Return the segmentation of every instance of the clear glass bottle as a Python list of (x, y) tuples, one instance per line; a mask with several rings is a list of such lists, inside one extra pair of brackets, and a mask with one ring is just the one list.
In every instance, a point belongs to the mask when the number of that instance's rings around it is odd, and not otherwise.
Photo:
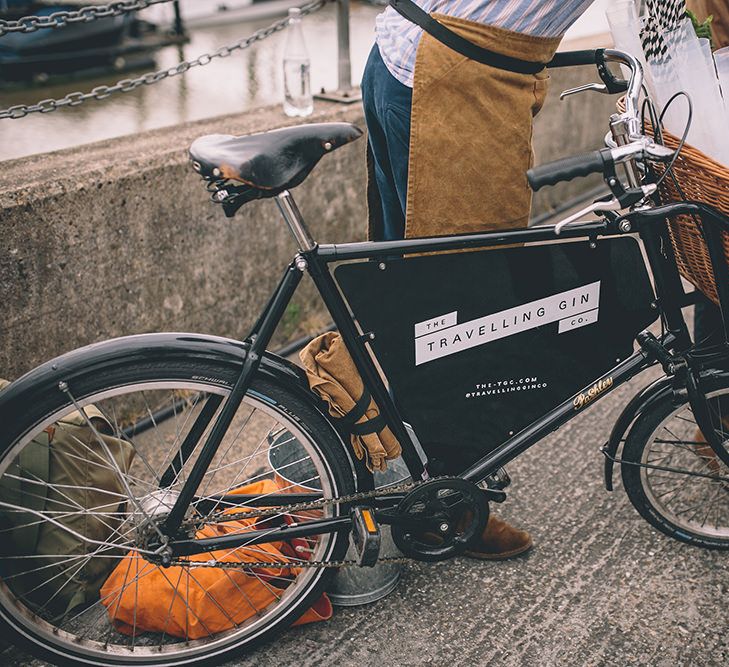
[(310, 78), (310, 61), (304, 40), (301, 22), (301, 12), (299, 8), (290, 8), (288, 32), (283, 61), (284, 77), (284, 112), (289, 116), (293, 117), (310, 115), (313, 111), (313, 101)]

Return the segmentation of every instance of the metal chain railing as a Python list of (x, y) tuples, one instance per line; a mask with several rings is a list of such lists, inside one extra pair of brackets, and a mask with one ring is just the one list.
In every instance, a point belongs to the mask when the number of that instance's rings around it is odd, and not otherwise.
[[(32, 113), (49, 113), (60, 108), (77, 106), (89, 100), (102, 100), (116, 93), (130, 92), (143, 85), (149, 85), (184, 73), (195, 67), (207, 65), (215, 59), (230, 56), (233, 52), (243, 50), (286, 28), (289, 17), (285, 17), (264, 28), (258, 30), (248, 37), (231, 44), (223, 46), (211, 53), (203, 54), (192, 60), (184, 61), (166, 69), (146, 73), (136, 78), (121, 80), (110, 86), (104, 85), (96, 87), (89, 92), (72, 92), (59, 99), (45, 99), (30, 105), (16, 105), (0, 110), (0, 119), (15, 119), (22, 118)], [(316, 12), (332, 0), (316, 0), (300, 7), (303, 16)]]
[(0, 37), (8, 33), (30, 33), (41, 29), (58, 28), (77, 23), (87, 23), (98, 19), (118, 16), (125, 13), (145, 9), (156, 4), (171, 2), (173, 0), (122, 0), (105, 5), (85, 6), (78, 10), (58, 11), (45, 16), (26, 16), (16, 20), (0, 20)]

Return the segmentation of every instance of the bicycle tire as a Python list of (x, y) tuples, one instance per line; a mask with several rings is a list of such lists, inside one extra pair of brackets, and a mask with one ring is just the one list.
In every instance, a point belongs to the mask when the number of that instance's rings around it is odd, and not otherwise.
[[(729, 468), (716, 456), (700, 434), (687, 401), (676, 405), (670, 392), (665, 397), (636, 420), (627, 437), (622, 456), (621, 472), (623, 484), (631, 503), (642, 517), (661, 532), (675, 539), (699, 547), (724, 550), (729, 550), (729, 482), (720, 480), (729, 478)], [(729, 444), (729, 428), (723, 414), (729, 404), (729, 376), (722, 374), (704, 379), (705, 389), (717, 431)], [(693, 476), (671, 470), (692, 472), (710, 476)]]
[[(286, 587), (269, 606), (256, 611), (254, 618), (201, 639), (178, 638), (167, 635), (167, 627), (148, 642), (142, 628), (131, 638), (116, 632), (101, 599), (69, 619), (49, 620), (49, 611), (17, 590), (19, 579), (3, 576), (0, 585), (0, 620), (4, 636), (43, 659), (62, 665), (173, 665), (218, 663), (266, 640), (296, 621), (321, 595), (332, 569), (300, 568), (298, 574), (277, 577), (257, 576), (256, 586), (266, 580), (274, 591)], [(21, 451), (50, 425), (57, 428), (65, 414), (94, 404), (111, 423), (116, 436), (123, 432), (121, 410), (133, 411), (141, 397), (145, 413), (160, 414), (158, 398), (177, 401), (179, 396), (225, 396), (240, 372), (240, 363), (191, 357), (187, 359), (117, 361), (106, 371), (75, 372), (69, 397), (55, 384), (35, 387), (28, 394), (28, 410), (10, 431), (16, 435), (0, 435), (0, 481), (18, 460)], [(326, 498), (352, 493), (356, 489), (353, 467), (339, 437), (322, 415), (297, 392), (268, 378), (256, 378), (229, 432), (206, 476), (208, 487), (217, 474), (222, 476), (224, 493), (244, 482), (238, 472), (230, 482), (232, 463), (224, 457), (253, 449), (243, 469), (255, 458), (257, 466), (271, 469), (253, 472), (253, 478), (266, 479), (285, 473), (271, 464), (272, 433), (278, 434), (277, 449), (290, 450), (293, 442), (305, 451), (309, 462), (297, 463), (298, 467), (312, 465), (319, 481), (302, 480), (318, 486)], [(173, 448), (203, 406), (202, 399), (187, 408), (175, 408), (174, 423), (157, 421), (141, 435), (127, 438), (135, 444), (135, 459), (124, 475), (129, 485), (142, 490), (155, 487), (154, 473), (168, 467), (169, 460), (141, 462), (153, 452), (151, 430), (158, 438), (176, 428), (172, 444), (164, 455), (170, 460)], [(132, 536), (137, 535), (128, 501), (121, 526), (132, 526), (129, 530), (116, 529), (108, 539), (110, 547), (96, 547), (95, 560), (134, 548)], [(317, 560), (338, 560), (344, 556), (348, 541), (346, 532), (313, 537), (308, 548)], [(267, 451), (264, 461), (262, 444), (247, 443), (241, 435), (245, 429), (266, 441)], [(51, 511), (32, 514), (41, 526), (50, 525)], [(335, 516), (343, 510), (332, 505), (315, 516)], [(6, 513), (25, 514), (4, 504), (0, 509), (0, 520)], [(100, 506), (78, 511), (100, 512)], [(176, 474), (176, 483), (182, 483), (182, 473)], [(186, 618), (193, 613), (186, 602)], [(21, 573), (20, 580), (33, 571), (28, 570)], [(297, 488), (287, 477), (286, 485)], [(13, 562), (19, 561), (19, 554), (13, 554)], [(188, 591), (192, 575), (187, 574)]]

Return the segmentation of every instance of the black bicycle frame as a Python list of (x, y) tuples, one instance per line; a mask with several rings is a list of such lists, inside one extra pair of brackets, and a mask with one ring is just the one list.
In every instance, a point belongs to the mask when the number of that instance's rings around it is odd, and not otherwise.
[[(596, 221), (565, 229), (558, 238), (552, 226), (497, 232), (393, 241), (318, 245), (300, 251), (288, 267), (272, 297), (246, 339), (251, 345), (241, 374), (221, 410), (176, 503), (164, 525), (168, 535), (175, 535), (202, 478), (255, 375), (264, 352), (305, 270), (310, 274), (364, 382), (390, 429), (401, 444), (403, 459), (413, 479), (428, 479), (428, 472), (376, 367), (367, 345), (369, 337), (361, 334), (330, 271), (330, 263), (360, 259), (373, 260), (408, 254), (485, 248), (520, 243), (535, 243), (567, 239), (588, 239), (622, 235), (616, 219)], [(720, 231), (729, 231), (729, 220), (715, 209), (698, 203), (680, 203), (634, 212), (625, 217), (642, 239), (653, 275), (659, 306), (668, 330), (657, 345), (667, 356), (670, 351), (685, 352), (692, 344), (681, 310), (690, 300), (683, 289), (665, 224), (668, 217), (684, 214), (701, 215), (710, 248), (715, 246)], [(480, 482), (617, 387), (659, 361), (659, 355), (645, 346), (505, 442), (464, 471), (458, 476), (473, 482)], [(300, 524), (204, 540), (173, 540), (170, 545), (176, 555), (190, 554), (348, 529), (349, 518), (337, 517)], [(729, 278), (720, 251), (712, 250), (712, 259), (717, 261), (716, 274), (725, 332), (729, 330)], [(292, 502), (292, 495), (283, 493), (267, 495), (260, 504), (245, 497), (224, 496), (224, 505), (273, 506)], [(321, 497), (314, 492), (305, 499)], [(192, 428), (197, 430), (205, 424), (195, 424)], [(382, 522), (391, 522), (384, 513)]]

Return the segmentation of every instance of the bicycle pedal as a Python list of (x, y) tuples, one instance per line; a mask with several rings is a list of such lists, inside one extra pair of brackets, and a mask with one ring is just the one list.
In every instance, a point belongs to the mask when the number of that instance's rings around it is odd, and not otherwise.
[(352, 528), (351, 535), (351, 541), (357, 557), (358, 564), (362, 566), (371, 567), (375, 565), (378, 559), (381, 545), (381, 530), (371, 507), (355, 506), (351, 511)]
[(486, 488), (498, 490), (503, 490), (511, 484), (511, 479), (507, 471), (503, 466), (497, 470), (485, 480)]

